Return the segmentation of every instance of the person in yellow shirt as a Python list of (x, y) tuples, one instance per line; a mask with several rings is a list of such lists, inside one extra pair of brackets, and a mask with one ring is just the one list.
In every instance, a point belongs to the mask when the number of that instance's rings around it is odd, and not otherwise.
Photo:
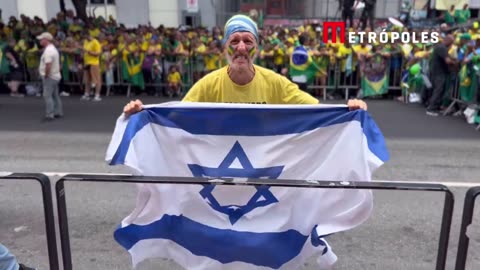
[(88, 32), (84, 32), (84, 37), (85, 39), (83, 45), (84, 69), (84, 75), (85, 87), (84, 94), (81, 99), (84, 100), (90, 100), (90, 89), (92, 84), (95, 84), (95, 94), (94, 101), (101, 101), (100, 93), (102, 84), (101, 78), (100, 65), (100, 56), (102, 52), (102, 47), (98, 40), (91, 36)]
[(365, 63), (365, 60), (367, 56), (370, 52), (372, 48), (371, 45), (367, 45), (367, 43), (365, 39), (364, 42), (360, 44), (356, 45), (353, 46), (353, 50), (358, 61), (360, 65), (360, 73), (363, 69), (363, 67)]
[[(268, 104), (319, 104), (318, 100), (307, 93), (299, 89), (297, 85), (289, 80), (285, 77), (272, 71), (253, 64), (258, 52), (259, 39), (257, 26), (249, 17), (242, 15), (235, 15), (225, 24), (225, 53), (230, 65), (210, 73), (197, 82), (182, 100), (186, 102), (210, 102), (233, 103)], [(124, 108), (124, 114), (128, 115), (142, 110), (143, 103), (139, 100), (129, 102)], [(367, 109), (366, 103), (360, 100), (349, 100), (348, 105), (350, 109)]]
[(209, 73), (219, 68), (219, 56), (221, 53), (217, 45), (217, 41), (213, 40), (211, 41), (210, 41), (208, 49), (205, 51), (204, 56), (204, 61), (205, 65), (206, 73)]
[(172, 65), (170, 68), (169, 73), (167, 78), (168, 84), (168, 93), (169, 97), (171, 97), (175, 95), (179, 97), (182, 83), (181, 75), (176, 65)]
[(191, 58), (193, 62), (192, 61), (193, 71), (193, 78), (194, 82), (198, 81), (202, 76), (203, 78), (205, 68), (204, 55), (207, 49), (206, 47), (201, 41), (198, 37), (194, 37), (192, 44)]
[(274, 60), (275, 70), (277, 73), (281, 73), (282, 70), (285, 66), (285, 57), (286, 53), (285, 46), (279, 41), (275, 44), (274, 51)]
[(326, 47), (326, 44), (322, 42), (319, 46), (318, 52), (316, 53), (314, 58), (315, 62), (319, 68), (319, 70), (316, 75), (316, 85), (321, 86), (322, 86), (324, 91), (321, 91), (323, 89), (318, 88), (315, 89), (315, 95), (318, 97), (323, 96), (324, 100), (327, 97), (322, 94), (326, 93), (327, 81), (328, 71), (329, 73), (330, 57), (331, 57), (330, 53)]

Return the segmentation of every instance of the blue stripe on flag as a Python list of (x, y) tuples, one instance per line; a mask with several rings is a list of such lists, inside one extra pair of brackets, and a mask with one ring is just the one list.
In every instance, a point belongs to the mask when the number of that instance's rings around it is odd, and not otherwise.
[(308, 237), (294, 230), (290, 230), (282, 232), (268, 233), (241, 232), (227, 229), (221, 229), (210, 227), (192, 220), (182, 215), (180, 216), (164, 215), (161, 219), (150, 224), (146, 225), (129, 225), (123, 228), (119, 228), (114, 232), (114, 237), (118, 243), (128, 250), (140, 241), (148, 239), (166, 239), (174, 242), (198, 256), (205, 256), (218, 261), (224, 264), (234, 262), (244, 262), (259, 266), (263, 266), (277, 269), (298, 255), (301, 251)]
[(182, 129), (192, 134), (203, 135), (248, 136), (268, 136), (292, 134), (309, 131), (319, 128), (352, 121), (360, 122), (367, 140), (370, 151), (384, 162), (388, 160), (389, 156), (383, 136), (374, 121), (366, 111), (362, 110), (350, 111), (345, 107), (304, 109), (238, 108), (163, 108), (157, 107), (144, 110), (131, 116), (120, 145), (111, 161), (110, 165), (123, 164), (131, 141), (137, 132), (149, 123), (161, 125), (166, 127)]

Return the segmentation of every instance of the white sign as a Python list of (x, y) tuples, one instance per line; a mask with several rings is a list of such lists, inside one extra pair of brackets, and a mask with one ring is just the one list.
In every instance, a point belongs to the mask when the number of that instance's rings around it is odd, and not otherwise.
[(186, 8), (188, 12), (193, 12), (191, 13), (197, 12), (199, 11), (198, 2), (198, 0), (186, 0), (187, 4), (187, 8)]

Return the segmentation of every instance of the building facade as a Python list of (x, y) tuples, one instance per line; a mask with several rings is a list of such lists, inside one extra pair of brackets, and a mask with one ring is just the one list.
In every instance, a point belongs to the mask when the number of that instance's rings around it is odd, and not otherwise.
[[(318, 19), (332, 19), (341, 17), (341, 13), (339, 10), (339, 0), (233, 0), (229, 1), (212, 1), (218, 3), (217, 12), (217, 21), (220, 26), (234, 13), (239, 11), (248, 12), (253, 9), (258, 11), (262, 11), (265, 22), (271, 21), (286, 20), (290, 19), (295, 20), (300, 20), (313, 18)], [(376, 10), (376, 18), (386, 18), (399, 15), (401, 0), (383, 0), (377, 1)]]
[[(128, 0), (88, 0), (87, 13), (107, 17), (112, 16), (119, 22), (129, 26), (135, 26), (139, 24), (146, 24), (150, 23), (155, 26), (163, 25), (169, 27), (176, 27), (183, 24), (208, 26), (210, 27), (216, 25), (216, 14), (215, 3), (220, 1), (202, 0), (194, 1), (196, 8), (186, 9), (190, 0)], [(33, 17), (37, 16), (46, 21), (55, 16), (60, 10), (59, 0), (1, 0), (2, 4), (0, 8), (2, 12), (1, 17), (5, 21), (11, 16), (19, 17), (22, 14)], [(71, 0), (65, 0), (66, 9), (70, 9), (75, 10)]]
[[(169, 27), (176, 27), (180, 25), (202, 26), (211, 27), (224, 24), (231, 16), (240, 12), (248, 13), (253, 10), (262, 15), (265, 23), (269, 22), (273, 24), (279, 20), (283, 21), (294, 20), (300, 21), (304, 19), (337, 19), (341, 17), (339, 9), (339, 0), (88, 0), (87, 12), (99, 16), (112, 16), (119, 22), (129, 26), (133, 26), (150, 23), (154, 26), (162, 25)], [(38, 16), (45, 20), (52, 18), (60, 9), (59, 0), (1, 0), (2, 18), (7, 20), (9, 16), (18, 16), (22, 14), (29, 16)], [(376, 18), (385, 18), (399, 16), (401, 0), (378, 0), (376, 7)], [(71, 0), (65, 0), (66, 9), (74, 9)], [(435, 0), (430, 0), (431, 5)]]

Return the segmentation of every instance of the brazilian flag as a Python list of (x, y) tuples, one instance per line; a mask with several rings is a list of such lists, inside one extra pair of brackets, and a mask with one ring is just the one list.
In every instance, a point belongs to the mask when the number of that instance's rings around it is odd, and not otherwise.
[(388, 92), (389, 80), (388, 73), (388, 69), (386, 64), (386, 60), (380, 55), (373, 55), (373, 57), (366, 63), (364, 75), (362, 76), (361, 83), (361, 88), (363, 92), (363, 97), (383, 95)]
[(8, 61), (5, 54), (4, 53), (5, 47), (6, 49), (7, 44), (3, 43), (5, 44), (0, 43), (0, 76), (4, 75), (10, 72), (9, 65)]
[(385, 72), (384, 74), (371, 75), (363, 76), (361, 82), (361, 88), (363, 91), (363, 95), (364, 97), (381, 95), (386, 93), (388, 92), (388, 88), (389, 82), (388, 76)]
[(133, 85), (138, 87), (143, 90), (145, 89), (145, 85), (143, 76), (142, 71), (142, 64), (144, 59), (144, 55), (142, 52), (139, 56), (135, 56), (132, 54), (123, 54), (122, 61), (122, 73), (124, 80), (128, 81)]
[(307, 85), (311, 85), (317, 73), (320, 69), (312, 58), (306, 50), (303, 46), (298, 46), (294, 51), (290, 59), (289, 71), (289, 75), (293, 82), (297, 82), (304, 81)]
[(64, 81), (70, 81), (70, 74), (69, 69), (68, 56), (65, 54), (67, 53), (61, 53), (60, 56), (60, 61), (62, 65), (61, 68), (62, 77)]
[(474, 71), (473, 73), (473, 68), (469, 67), (471, 65), (464, 65), (461, 69), (459, 73), (459, 78), (460, 84), (459, 88), (460, 94), (460, 99), (463, 101), (470, 103), (474, 101), (475, 99), (475, 91), (477, 87), (477, 76)]

